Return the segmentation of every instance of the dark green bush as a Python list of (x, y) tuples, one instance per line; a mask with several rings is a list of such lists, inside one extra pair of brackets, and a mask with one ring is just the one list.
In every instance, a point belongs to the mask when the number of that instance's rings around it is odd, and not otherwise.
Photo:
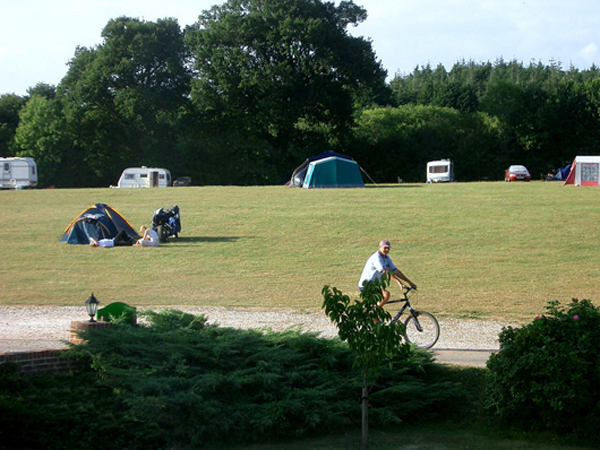
[[(148, 315), (149, 326), (134, 327), (118, 323), (109, 329), (86, 331), (87, 344), (73, 347), (71, 354), (79, 363), (80, 371), (67, 377), (25, 380), (13, 375), (0, 376), (0, 386), (7, 383), (11, 388), (0, 392), (0, 416), (18, 416), (9, 430), (0, 428), (0, 433), (9, 432), (14, 436), (27, 433), (31, 442), (44, 441), (44, 448), (76, 448), (80, 439), (88, 447), (143, 449), (188, 448), (284, 439), (344, 430), (360, 425), (360, 375), (352, 366), (354, 356), (339, 339), (325, 339), (295, 331), (275, 332), (231, 329), (208, 325), (202, 316), (196, 317), (176, 311)], [(441, 408), (462, 395), (456, 386), (439, 378), (428, 379), (430, 360), (429, 354), (417, 354), (413, 359), (393, 361), (381, 369), (381, 376), (372, 391), (373, 405), (373, 424), (385, 425)], [(34, 426), (39, 420), (52, 432), (44, 434)]]
[(67, 450), (84, 448), (90, 450), (141, 450), (165, 448), (165, 442), (153, 432), (152, 425), (141, 422), (132, 416), (110, 389), (97, 383), (93, 374), (75, 373), (63, 375), (49, 375), (30, 377), (19, 375), (10, 366), (0, 365), (0, 449), (13, 450)]
[(536, 318), (533, 322), (521, 328), (506, 327), (500, 334), (500, 351), (488, 361), (489, 374), (486, 389), (487, 405), (493, 413), (507, 423), (531, 429), (545, 429), (598, 439), (600, 434), (600, 310), (589, 301), (573, 299), (567, 308), (561, 307), (558, 302), (551, 302), (547, 308), (547, 314)]

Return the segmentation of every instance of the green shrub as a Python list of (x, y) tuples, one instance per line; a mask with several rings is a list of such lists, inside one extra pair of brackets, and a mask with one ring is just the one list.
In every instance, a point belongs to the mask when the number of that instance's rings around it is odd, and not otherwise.
[[(242, 330), (206, 325), (205, 321), (176, 311), (169, 311), (156, 315), (148, 315), (149, 327), (114, 327), (108, 330), (89, 330), (87, 345), (74, 348), (73, 352), (83, 359), (87, 358), (100, 386), (110, 389), (130, 416), (148, 426), (152, 423), (155, 436), (176, 446), (190, 446), (194, 448), (222, 443), (245, 443), (340, 431), (360, 423), (360, 377), (352, 368), (354, 354), (338, 339), (323, 339), (309, 333)], [(420, 353), (412, 359), (392, 361), (381, 370), (384, 375), (373, 389), (373, 423), (381, 425), (397, 422), (419, 412), (435, 410), (459, 397), (461, 393), (457, 387), (443, 380), (426, 380), (431, 359)], [(395, 395), (398, 389), (402, 390), (402, 396)]]
[(488, 361), (489, 374), (486, 387), (487, 407), (498, 417), (507, 423), (531, 429), (546, 429), (598, 439), (600, 434), (600, 311), (590, 301), (573, 299), (567, 308), (561, 307), (558, 302), (551, 302), (547, 308), (547, 315), (536, 317), (533, 322), (521, 328), (506, 327), (500, 334), (500, 351)]
[(150, 310), (144, 311), (139, 315), (146, 318), (155, 331), (163, 331), (189, 329), (190, 330), (200, 330), (206, 327), (207, 320), (204, 315), (194, 315), (177, 310), (171, 309), (165, 309), (159, 312), (155, 312)]
[(63, 375), (26, 376), (18, 375), (15, 368), (2, 364), (0, 370), (0, 449), (5, 450), (60, 450), (84, 448), (88, 450), (152, 450), (166, 448), (165, 441), (153, 430), (152, 425), (137, 420), (111, 391), (97, 383), (92, 374), (79, 372)]
[[(0, 448), (9, 436), (19, 445), (6, 448), (84, 448), (160, 450), (168, 448), (195, 449), (226, 444), (277, 441), (345, 430), (360, 424), (360, 377), (352, 368), (354, 354), (338, 339), (324, 339), (309, 333), (242, 330), (207, 325), (204, 318), (173, 311), (148, 315), (148, 325), (134, 327), (116, 322), (110, 329), (85, 331), (86, 344), (75, 346), (68, 352), (78, 360), (81, 370), (66, 376), (20, 377), (7, 367), (0, 375), (0, 417), (10, 417), (12, 421), (0, 421)], [(373, 424), (384, 425), (441, 410), (462, 395), (457, 386), (442, 376), (431, 377), (433, 366), (429, 354), (421, 353), (409, 360), (396, 360), (383, 367), (371, 394)], [(24, 445), (20, 436), (25, 436), (29, 445)]]

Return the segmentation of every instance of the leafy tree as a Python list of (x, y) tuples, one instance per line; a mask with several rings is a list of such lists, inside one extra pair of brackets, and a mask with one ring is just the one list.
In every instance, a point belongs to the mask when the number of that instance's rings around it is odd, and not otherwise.
[(13, 94), (7, 94), (0, 96), (0, 156), (9, 156), (14, 155), (13, 144), (14, 136), (19, 123), (19, 111), (23, 108), (27, 101), (27, 97), (23, 97)]
[[(485, 113), (498, 121), (500, 133), (494, 133), (498, 139), (490, 146), (489, 135), (484, 127), (480, 136), (476, 128), (467, 142), (479, 142), (482, 147), (473, 149), (479, 160), (474, 165), (470, 151), (462, 147), (455, 158), (457, 173), (463, 168), (474, 178), (483, 176), (495, 180), (505, 166), (518, 162), (527, 165), (532, 173), (545, 173), (569, 162), (578, 154), (593, 154), (599, 143), (598, 126), (599, 118), (594, 99), (594, 89), (590, 87), (600, 74), (596, 67), (580, 72), (572, 67), (564, 71), (560, 63), (551, 61), (550, 65), (532, 62), (526, 66), (520, 62), (500, 59), (492, 63), (457, 62), (448, 73), (440, 64), (434, 71), (430, 65), (416, 68), (410, 75), (397, 75), (390, 85), (398, 105), (416, 105), (449, 107), (462, 112)], [(457, 148), (465, 146), (456, 141)]]
[(28, 88), (27, 92), (31, 98), (35, 95), (49, 99), (54, 99), (56, 96), (56, 86), (45, 83), (37, 83), (34, 87)]
[(575, 155), (587, 155), (596, 154), (600, 139), (599, 129), (600, 117), (597, 110), (596, 111), (583, 83), (577, 83), (572, 80), (562, 78), (548, 88), (548, 99), (541, 109), (536, 124), (539, 146), (537, 150), (538, 157), (535, 162), (540, 171), (546, 168), (545, 164), (550, 161), (550, 169), (570, 163)]
[(378, 368), (385, 363), (401, 356), (405, 357), (410, 354), (409, 344), (403, 343), (404, 325), (398, 323), (391, 325), (386, 325), (391, 319), (390, 314), (377, 304), (383, 299), (382, 291), (389, 283), (389, 275), (379, 280), (365, 283), (364, 289), (361, 293), (359, 301), (352, 302), (349, 297), (334, 287), (325, 286), (322, 291), (324, 299), (323, 306), (327, 315), (338, 328), (340, 338), (348, 343), (349, 347), (355, 354), (354, 367), (360, 368), (363, 382), (362, 391), (362, 448), (366, 449), (368, 445), (368, 413), (369, 377), (375, 375)]
[(472, 86), (463, 84), (456, 82), (448, 82), (443, 84), (439, 84), (434, 91), (431, 101), (432, 105), (444, 107), (450, 107), (462, 112), (474, 112), (478, 110), (478, 100), (475, 92)]
[(20, 122), (15, 134), (15, 145), (22, 150), (17, 151), (18, 156), (29, 156), (35, 159), (39, 173), (39, 183), (41, 187), (53, 185), (66, 186), (78, 186), (71, 178), (85, 179), (87, 166), (81, 152), (74, 148), (72, 144), (73, 138), (69, 135), (66, 122), (61, 112), (60, 102), (34, 94), (22, 110), (20, 116)]
[(194, 148), (193, 152), (188, 151), (184, 152), (188, 160), (187, 169), (197, 174), (195, 179), (195, 184), (213, 185), (217, 184), (238, 185), (267, 185), (278, 179), (277, 173), (272, 160), (268, 155), (267, 144), (263, 141), (245, 134), (237, 127), (225, 124), (218, 124), (200, 117), (193, 132), (192, 140), (195, 136), (195, 141), (189, 143), (189, 148)]
[(191, 75), (188, 65), (188, 52), (183, 42), (183, 35), (175, 19), (159, 20), (155, 23), (122, 17), (108, 22), (102, 33), (105, 43), (93, 49), (78, 48), (67, 75), (62, 81), (58, 89), (58, 95), (63, 105), (63, 113), (72, 130), (77, 130), (75, 140), (85, 152), (86, 164), (94, 174), (94, 184), (105, 185), (114, 181), (125, 165), (168, 165), (170, 158), (177, 158), (176, 152), (182, 149), (178, 146), (180, 118), (189, 113), (188, 97)]
[(407, 105), (396, 108), (377, 108), (363, 111), (357, 121), (355, 132), (356, 140), (353, 155), (376, 182), (396, 182), (398, 177), (406, 181), (421, 181), (424, 175), (423, 163), (429, 156), (438, 155), (435, 159), (450, 156), (448, 135), (444, 136), (444, 132), (451, 132), (451, 127), (446, 126), (458, 112), (449, 108), (445, 108)]
[(366, 39), (350, 36), (346, 29), (349, 25), (356, 25), (366, 19), (366, 11), (351, 1), (343, 1), (336, 7), (334, 3), (317, 0), (231, 0), (203, 13), (195, 25), (187, 29), (186, 41), (193, 52), (198, 76), (193, 85), (192, 98), (198, 109), (218, 122), (234, 125), (244, 134), (267, 143), (269, 155), (273, 160), (279, 174), (279, 181), (283, 181), (286, 170), (297, 164), (298, 157), (293, 154), (293, 143), (301, 141), (304, 129), (325, 125), (329, 139), (341, 141), (348, 133), (352, 120), (354, 101), (367, 90), (378, 92), (385, 91), (385, 72), (376, 59), (370, 43)]
[(506, 131), (504, 125), (498, 118), (482, 112), (460, 114), (457, 127), (452, 131), (455, 147), (449, 157), (461, 163), (455, 169), (455, 179), (466, 181), (479, 180), (502, 180), (504, 176), (504, 167), (512, 163), (504, 157), (506, 150)]
[(353, 155), (376, 182), (396, 182), (398, 177), (410, 182), (425, 181), (425, 168), (427, 161), (445, 158), (461, 161), (456, 166), (456, 178), (460, 180), (480, 179), (487, 177), (492, 179), (498, 163), (496, 156), (499, 152), (498, 147), (502, 145), (503, 128), (500, 122), (495, 118), (483, 113), (461, 113), (455, 109), (430, 106), (403, 105), (396, 108), (377, 108), (364, 110), (357, 120), (357, 124), (354, 131)]

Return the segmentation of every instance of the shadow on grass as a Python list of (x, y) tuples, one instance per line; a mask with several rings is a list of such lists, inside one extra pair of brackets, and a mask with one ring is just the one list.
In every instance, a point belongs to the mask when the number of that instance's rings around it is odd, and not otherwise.
[(167, 245), (176, 244), (186, 244), (205, 243), (232, 242), (236, 242), (241, 238), (238, 236), (221, 236), (217, 237), (205, 236), (193, 236), (191, 237), (187, 236), (183, 237), (173, 238), (174, 237), (169, 238)]
[(423, 185), (407, 184), (395, 184), (391, 185), (365, 185), (365, 188), (370, 189), (399, 189), (397, 188), (404, 189), (417, 188), (421, 188), (425, 187)]

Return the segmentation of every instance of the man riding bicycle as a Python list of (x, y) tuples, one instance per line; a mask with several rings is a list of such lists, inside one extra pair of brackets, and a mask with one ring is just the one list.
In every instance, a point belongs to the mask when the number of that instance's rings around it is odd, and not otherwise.
[[(404, 282), (416, 290), (417, 286), (404, 275), (394, 264), (388, 254), (391, 248), (390, 242), (386, 240), (381, 240), (378, 246), (378, 250), (372, 255), (368, 259), (363, 269), (358, 285), (359, 290), (363, 291), (363, 284), (367, 281), (372, 281), (376, 279), (380, 279), (383, 275), (389, 272), (392, 278), (401, 284)], [(381, 307), (385, 305), (390, 299), (390, 292), (382, 288), (383, 299), (377, 305)]]

